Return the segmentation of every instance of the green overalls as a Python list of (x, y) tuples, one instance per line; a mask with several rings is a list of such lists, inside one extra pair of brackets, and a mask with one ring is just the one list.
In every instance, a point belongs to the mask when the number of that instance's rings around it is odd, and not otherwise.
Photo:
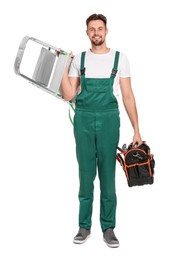
[(74, 132), (76, 143), (76, 153), (79, 166), (79, 179), (80, 181), (79, 196), (80, 207), (79, 212), (79, 226), (87, 229), (91, 228), (92, 207), (93, 201), (94, 180), (96, 175), (96, 168), (98, 168), (98, 172), (100, 183), (100, 223), (103, 232), (108, 228), (115, 228), (116, 199), (115, 178), (116, 150), (119, 139), (119, 132), (120, 122), (118, 104), (113, 92), (113, 84), (117, 71), (119, 56), (119, 52), (116, 52), (114, 64), (110, 78), (85, 78), (85, 71), (84, 64), (86, 51), (81, 54), (81, 91), (76, 100), (76, 106), (74, 120)]

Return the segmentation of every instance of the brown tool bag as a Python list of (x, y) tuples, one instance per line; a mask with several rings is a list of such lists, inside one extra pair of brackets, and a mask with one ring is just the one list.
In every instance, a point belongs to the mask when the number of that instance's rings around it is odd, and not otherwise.
[(122, 149), (118, 147), (116, 148), (121, 152), (117, 153), (116, 159), (120, 162), (120, 163), (123, 168), (124, 171), (127, 179), (128, 185), (130, 187), (134, 186), (138, 186), (148, 184), (153, 184), (154, 180), (154, 172), (155, 162), (154, 157), (150, 152), (150, 147), (144, 142), (139, 146), (137, 147), (132, 145), (132, 143), (126, 148), (124, 144)]

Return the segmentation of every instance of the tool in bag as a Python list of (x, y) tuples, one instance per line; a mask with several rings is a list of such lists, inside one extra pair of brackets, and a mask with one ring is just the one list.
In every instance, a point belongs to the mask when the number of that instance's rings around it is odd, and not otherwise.
[(118, 147), (116, 148), (121, 152), (117, 153), (117, 154), (116, 158), (122, 166), (126, 176), (128, 184), (129, 187), (136, 186), (138, 186), (148, 184), (153, 184), (154, 180), (154, 172), (155, 162), (153, 154), (151, 154), (150, 149), (150, 148), (144, 141), (140, 146), (136, 147), (131, 143), (127, 148), (124, 144), (122, 148)]
[(29, 82), (62, 100), (66, 102), (63, 98), (60, 89), (60, 85), (64, 70), (66, 66), (69, 67), (70, 63), (69, 54), (61, 49), (41, 41), (33, 37), (25, 36), (21, 41), (17, 54), (14, 65), (14, 70), (16, 74), (28, 80)]

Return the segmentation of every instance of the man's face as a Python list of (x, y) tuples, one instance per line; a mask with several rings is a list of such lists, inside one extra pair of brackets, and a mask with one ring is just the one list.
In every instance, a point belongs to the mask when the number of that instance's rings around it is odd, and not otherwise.
[(101, 20), (93, 20), (95, 21), (90, 21), (87, 28), (87, 32), (86, 30), (88, 36), (90, 40), (93, 45), (98, 46), (102, 45), (105, 41), (106, 36), (108, 31), (106, 27), (105, 26), (104, 22)]

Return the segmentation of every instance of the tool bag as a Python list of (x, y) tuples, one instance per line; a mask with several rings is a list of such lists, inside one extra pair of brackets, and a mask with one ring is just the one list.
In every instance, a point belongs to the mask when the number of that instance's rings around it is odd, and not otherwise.
[(154, 157), (150, 152), (150, 148), (144, 141), (140, 146), (136, 147), (132, 145), (132, 142), (128, 147), (128, 148), (123, 147), (122, 149), (118, 147), (117, 148), (120, 152), (121, 153), (117, 153), (116, 159), (117, 159), (123, 168), (124, 171), (127, 179), (128, 185), (130, 187), (134, 186), (138, 186), (148, 184), (153, 184), (154, 180), (154, 172), (155, 162)]

